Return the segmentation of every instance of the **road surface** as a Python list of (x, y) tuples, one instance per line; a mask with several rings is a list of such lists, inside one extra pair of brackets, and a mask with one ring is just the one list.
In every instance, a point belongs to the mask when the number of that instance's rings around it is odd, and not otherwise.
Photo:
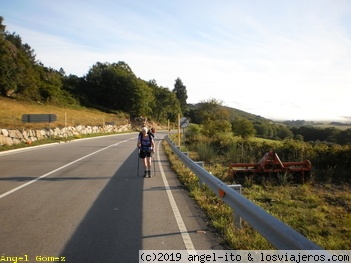
[(132, 133), (72, 141), (67, 143), (47, 145), (0, 153), (0, 256), (24, 258), (28, 262), (37, 262), (51, 259), (59, 262), (80, 263), (125, 262), (138, 262), (138, 250), (178, 250), (191, 249), (202, 250), (221, 249), (216, 236), (209, 230), (204, 216), (187, 194), (171, 170), (161, 145), (161, 139), (165, 134), (157, 133), (156, 142), (157, 147), (153, 170), (157, 176), (144, 179), (141, 161), (137, 177), (138, 161), (136, 145), (137, 133)]

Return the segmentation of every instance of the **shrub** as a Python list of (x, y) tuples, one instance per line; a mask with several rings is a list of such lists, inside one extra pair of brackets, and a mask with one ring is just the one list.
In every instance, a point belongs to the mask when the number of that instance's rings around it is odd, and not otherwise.
[(209, 143), (201, 142), (197, 144), (197, 150), (199, 157), (201, 160), (206, 162), (207, 163), (213, 163), (213, 161), (217, 154), (217, 152)]

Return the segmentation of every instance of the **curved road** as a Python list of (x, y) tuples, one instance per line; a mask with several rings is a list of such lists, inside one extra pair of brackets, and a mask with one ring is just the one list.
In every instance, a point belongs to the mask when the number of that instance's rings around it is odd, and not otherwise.
[(137, 133), (133, 133), (78, 140), (67, 143), (47, 145), (0, 153), (0, 257), (23, 257), (30, 262), (36, 262), (42, 259), (56, 258), (57, 262), (62, 259), (70, 263), (127, 262), (138, 262), (138, 250), (175, 250), (194, 249), (201, 250), (222, 249), (206, 225), (203, 215), (188, 196), (171, 170), (160, 143), (165, 134), (157, 133), (156, 142), (157, 148), (154, 168), (157, 176), (150, 178), (142, 178), (143, 169), (140, 161), (139, 177), (137, 174), (138, 161), (136, 145)]

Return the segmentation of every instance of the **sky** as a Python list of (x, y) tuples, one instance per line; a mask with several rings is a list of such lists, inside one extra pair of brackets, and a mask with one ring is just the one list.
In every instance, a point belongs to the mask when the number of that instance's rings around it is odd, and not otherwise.
[(47, 66), (58, 70), (62, 67), (67, 75), (72, 74), (81, 77), (87, 74), (91, 67), (98, 62), (112, 63), (122, 61), (128, 64), (136, 76), (144, 80), (155, 80), (158, 85), (173, 90), (176, 78), (180, 78), (186, 87), (189, 103), (197, 103), (215, 99), (224, 105), (274, 120), (329, 120), (351, 122), (351, 40), (351, 1), (347, 0), (168, 0), (62, 0), (58, 1), (38, 0), (0, 0), (0, 16), (3, 16), (7, 31), (20, 35), (23, 42), (29, 44), (36, 54), (36, 59)]

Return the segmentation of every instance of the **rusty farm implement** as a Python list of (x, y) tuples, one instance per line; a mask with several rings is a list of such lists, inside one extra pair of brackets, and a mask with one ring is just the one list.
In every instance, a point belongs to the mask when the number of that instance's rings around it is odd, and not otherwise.
[(301, 162), (282, 162), (279, 157), (278, 154), (272, 151), (266, 153), (258, 163), (231, 163), (229, 166), (229, 176), (234, 179), (244, 175), (250, 175), (248, 174), (259, 175), (284, 174), (289, 174), (293, 175), (295, 181), (299, 181), (303, 183), (305, 179), (305, 175), (310, 175), (311, 170), (312, 166), (310, 160), (305, 160)]

